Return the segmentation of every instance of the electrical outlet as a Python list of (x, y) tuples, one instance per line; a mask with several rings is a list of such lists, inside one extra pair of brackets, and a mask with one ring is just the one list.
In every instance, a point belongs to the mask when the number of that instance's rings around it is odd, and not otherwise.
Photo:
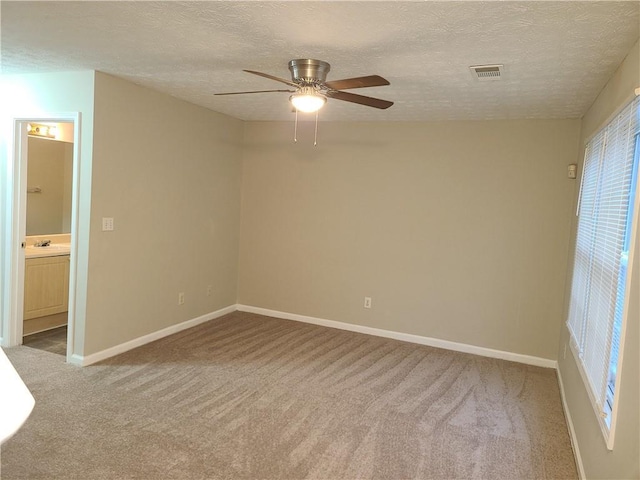
[(364, 297), (364, 308), (370, 309), (372, 306), (372, 301), (371, 297)]
[(183, 305), (185, 302), (185, 296), (184, 292), (180, 292), (178, 295), (178, 305)]
[(213, 285), (208, 285), (207, 287), (206, 294), (207, 296), (211, 296), (213, 291)]

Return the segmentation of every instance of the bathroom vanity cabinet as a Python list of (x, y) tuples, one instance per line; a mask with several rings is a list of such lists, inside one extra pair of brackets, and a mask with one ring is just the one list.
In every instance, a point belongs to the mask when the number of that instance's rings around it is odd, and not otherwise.
[(68, 308), (70, 255), (61, 255), (36, 258), (26, 258), (25, 263), (24, 316), (25, 320), (66, 312)]

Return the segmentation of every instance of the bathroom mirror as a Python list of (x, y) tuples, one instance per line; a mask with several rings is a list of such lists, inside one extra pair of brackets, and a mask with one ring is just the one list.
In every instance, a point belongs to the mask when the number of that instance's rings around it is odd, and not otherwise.
[(72, 183), (73, 143), (29, 136), (28, 141), (27, 178), (27, 202), (26, 235), (41, 235), (70, 233)]

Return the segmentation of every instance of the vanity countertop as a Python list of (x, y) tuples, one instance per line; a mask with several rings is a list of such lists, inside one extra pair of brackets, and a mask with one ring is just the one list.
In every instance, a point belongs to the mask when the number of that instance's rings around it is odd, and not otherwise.
[(55, 243), (45, 247), (36, 247), (33, 245), (28, 245), (25, 249), (25, 258), (37, 258), (55, 256), (61, 256), (70, 254), (70, 243)]

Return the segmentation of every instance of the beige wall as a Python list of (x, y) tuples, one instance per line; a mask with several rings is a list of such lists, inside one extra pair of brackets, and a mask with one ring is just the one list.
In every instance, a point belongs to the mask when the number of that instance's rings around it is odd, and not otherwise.
[[(101, 73), (96, 73), (95, 94), (95, 122), (90, 254), (85, 356), (236, 303), (241, 170), (242, 122)], [(114, 217), (115, 231), (101, 232), (101, 217)], [(178, 292), (185, 292), (185, 305), (177, 306)], [(213, 295), (206, 296), (207, 285), (213, 285)]]
[[(575, 120), (418, 123), (320, 123), (318, 147), (313, 147), (312, 124), (304, 123), (299, 129), (297, 145), (292, 142), (292, 123), (252, 122), (245, 125), (239, 299), (241, 304), (425, 336), (555, 360), (561, 324), (571, 209), (575, 181), (567, 179), (567, 165), (577, 157), (579, 121)], [(373, 309), (363, 309), (363, 296), (372, 296)]]
[(33, 137), (28, 138), (28, 174), (27, 189), (37, 187), (41, 188), (41, 193), (27, 193), (27, 202), (26, 235), (40, 235), (64, 233), (70, 233), (71, 200), (71, 178), (73, 154), (73, 145), (64, 142)]
[[(640, 223), (636, 223), (635, 253), (631, 270), (631, 291), (625, 343), (623, 351), (623, 366), (620, 377), (620, 391), (618, 421), (613, 452), (607, 449), (592, 407), (572, 354), (569, 347), (563, 359), (565, 346), (569, 343), (569, 332), (563, 325), (559, 354), (559, 369), (564, 385), (566, 400), (573, 423), (584, 468), (587, 478), (627, 479), (640, 477), (640, 359), (639, 355), (640, 343), (640, 232)], [(632, 98), (634, 89), (640, 86), (640, 45), (636, 43), (621, 66), (600, 94), (583, 119), (581, 141), (582, 146), (615, 112)], [(565, 306), (565, 317), (568, 310), (569, 292), (571, 273), (569, 268), (567, 276), (567, 292)], [(575, 219), (572, 231), (572, 242), (575, 237)], [(581, 165), (584, 153), (582, 149), (579, 159)], [(576, 191), (574, 205), (578, 197)]]

